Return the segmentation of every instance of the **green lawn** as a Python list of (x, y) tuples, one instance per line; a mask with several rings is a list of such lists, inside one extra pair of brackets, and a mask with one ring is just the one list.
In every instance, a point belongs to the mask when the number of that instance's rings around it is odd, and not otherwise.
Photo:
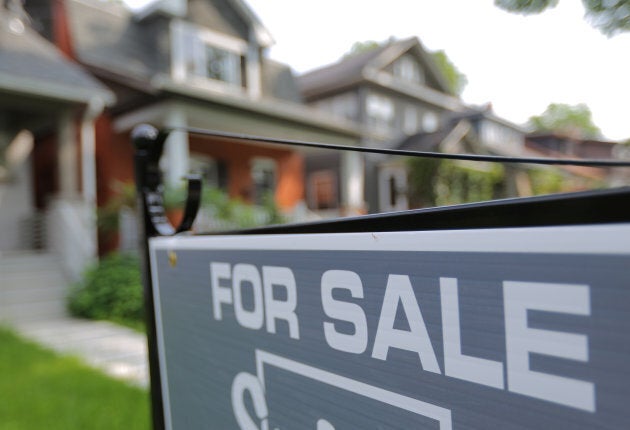
[(146, 390), (140, 389), (110, 378), (82, 364), (76, 359), (57, 355), (34, 344), (24, 341), (5, 328), (0, 327), (0, 430), (36, 429), (63, 430), (81, 429), (82, 430), (114, 429), (128, 430), (139, 429), (146, 430), (150, 428), (149, 396)]

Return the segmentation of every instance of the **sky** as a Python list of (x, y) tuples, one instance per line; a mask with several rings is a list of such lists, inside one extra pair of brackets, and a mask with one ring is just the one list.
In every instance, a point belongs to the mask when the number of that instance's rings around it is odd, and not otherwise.
[(593, 113), (593, 119), (606, 138), (617, 140), (630, 138), (630, 32), (609, 38), (587, 24), (581, 0), (561, 0), (557, 7), (535, 16), (524, 16), (508, 13), (495, 7), (492, 0), (261, 0), (245, 0), (273, 36), (275, 43), (268, 53), (271, 58), (290, 65), (297, 74), (335, 62), (357, 41), (384, 41), (392, 37), (399, 39), (417, 36), (427, 50), (444, 50), (459, 70), (467, 76), (468, 83), (462, 95), (466, 103), (477, 105), (491, 103), (496, 114), (518, 124), (525, 123), (530, 116), (542, 113), (550, 103), (587, 104)]

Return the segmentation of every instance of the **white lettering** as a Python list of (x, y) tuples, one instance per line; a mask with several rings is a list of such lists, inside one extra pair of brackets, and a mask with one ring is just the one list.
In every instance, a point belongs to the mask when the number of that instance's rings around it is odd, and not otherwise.
[(444, 353), (444, 370), (446, 375), (460, 379), (485, 385), (500, 389), (504, 389), (503, 363), (471, 356), (463, 355), (461, 351), (461, 341), (460, 316), (458, 294), (458, 284), (456, 278), (440, 278), (441, 307)]
[[(390, 347), (417, 352), (424, 370), (435, 373), (441, 373), (439, 366), (428, 335), (427, 329), (415, 296), (409, 277), (404, 275), (389, 275), (373, 348), (372, 357), (385, 361)], [(395, 329), (394, 324), (399, 302), (400, 302), (409, 325), (410, 331)]]
[(530, 353), (541, 354), (584, 362), (588, 362), (588, 338), (584, 335), (529, 328), (528, 323), (528, 310), (584, 315), (590, 315), (590, 305), (589, 286), (582, 285), (505, 281), (503, 285), (506, 337), (508, 389), (514, 392), (595, 413), (595, 395), (593, 383), (530, 370)]
[[(263, 389), (257, 377), (251, 374), (240, 372), (235, 378), (232, 384), (231, 391), (231, 398), (234, 415), (237, 422), (241, 430), (255, 430), (266, 429), (268, 426), (267, 415), (268, 417), (268, 409)], [(261, 421), (261, 427), (259, 427), (249, 414), (245, 401), (245, 393), (247, 390), (250, 394), (257, 420)]]
[[(235, 315), (238, 322), (241, 326), (252, 329), (260, 329), (263, 325), (264, 320), (263, 297), (261, 281), (259, 273), (255, 266), (247, 264), (236, 264), (233, 269), (233, 286)], [(242, 287), (245, 282), (249, 283), (252, 287), (253, 307), (252, 311), (244, 309), (242, 297)]]
[(231, 288), (224, 287), (220, 286), (220, 280), (230, 280), (230, 265), (227, 263), (218, 263), (212, 262), (210, 265), (210, 270), (211, 286), (213, 309), (214, 318), (217, 320), (222, 320), (222, 314), (221, 303), (232, 304), (233, 300), (232, 292)]
[[(299, 332), (298, 319), (295, 312), (297, 305), (296, 281), (293, 272), (287, 267), (264, 266), (262, 267), (264, 291), (266, 324), (267, 331), (271, 333), (276, 333), (276, 319), (284, 320), (288, 323), (290, 338), (299, 339)], [(273, 286), (283, 286), (287, 294), (286, 301), (274, 299), (273, 292)]]
[(363, 287), (359, 275), (352, 271), (336, 270), (328, 270), (321, 277), (321, 294), (322, 304), (325, 314), (331, 318), (351, 323), (354, 327), (354, 334), (339, 333), (335, 328), (335, 324), (331, 322), (324, 322), (324, 332), (326, 340), (329, 346), (337, 350), (351, 353), (360, 354), (366, 350), (368, 342), (368, 333), (366, 316), (362, 308), (356, 304), (336, 300), (331, 296), (334, 289), (347, 289), (353, 298), (363, 298)]

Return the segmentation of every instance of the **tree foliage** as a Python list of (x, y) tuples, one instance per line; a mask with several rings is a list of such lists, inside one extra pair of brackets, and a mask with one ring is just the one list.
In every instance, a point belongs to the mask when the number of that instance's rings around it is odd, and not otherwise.
[(514, 12), (526, 15), (540, 13), (548, 9), (556, 6), (559, 0), (495, 0), (495, 5), (502, 9), (506, 10), (510, 12)]
[(601, 136), (601, 131), (594, 123), (592, 119), (592, 114), (588, 106), (584, 104), (571, 105), (559, 103), (551, 103), (542, 114), (530, 117), (529, 123), (537, 132), (556, 132), (570, 137), (579, 138), (595, 138)]
[(455, 94), (460, 96), (468, 82), (467, 78), (451, 61), (444, 50), (438, 50), (430, 53), (439, 70), (445, 78), (449, 86), (450, 91)]
[(378, 48), (382, 45), (380, 43), (372, 40), (366, 41), (359, 41), (355, 42), (347, 53), (345, 53), (343, 57), (344, 59), (352, 56), (373, 50)]
[(116, 253), (111, 253), (96, 265), (88, 269), (80, 283), (75, 285), (69, 297), (68, 308), (73, 315), (90, 319), (109, 320), (133, 326), (141, 325), (144, 318), (144, 309), (143, 294), (140, 271), (140, 263), (138, 257), (132, 254), (125, 255)]
[(410, 207), (417, 208), (449, 205), (490, 200), (505, 197), (507, 193), (507, 185), (505, 171), (502, 165), (495, 164), (486, 169), (476, 169), (457, 161), (419, 158), (413, 158), (408, 161), (409, 178), (408, 183), (408, 195)]
[[(630, 2), (627, 0), (582, 0), (585, 10), (585, 16), (592, 26), (598, 29), (605, 35), (610, 36), (623, 32), (630, 31)], [(527, 15), (540, 13), (557, 5), (558, 0), (494, 0), (496, 6), (507, 11)]]

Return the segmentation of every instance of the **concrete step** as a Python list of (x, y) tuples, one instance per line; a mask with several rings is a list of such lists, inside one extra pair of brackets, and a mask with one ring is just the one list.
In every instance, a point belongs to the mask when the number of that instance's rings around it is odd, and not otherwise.
[(49, 301), (26, 303), (12, 303), (8, 304), (4, 303), (0, 306), (0, 322), (13, 325), (24, 322), (41, 321), (45, 321), (68, 315), (66, 301), (65, 299), (47, 300)]
[(0, 275), (15, 273), (22, 273), (26, 271), (33, 272), (51, 270), (57, 269), (59, 266), (59, 262), (56, 256), (43, 252), (25, 252), (4, 253), (0, 254)]
[(70, 288), (59, 262), (54, 256), (44, 253), (26, 252), (11, 254), (4, 254), (0, 256), (0, 321), (7, 323), (16, 323), (22, 321), (39, 321), (66, 315), (66, 301)]
[(0, 291), (9, 292), (14, 290), (37, 289), (62, 290), (67, 290), (69, 283), (60, 271), (51, 270), (31, 273), (24, 272), (20, 273), (0, 274)]

